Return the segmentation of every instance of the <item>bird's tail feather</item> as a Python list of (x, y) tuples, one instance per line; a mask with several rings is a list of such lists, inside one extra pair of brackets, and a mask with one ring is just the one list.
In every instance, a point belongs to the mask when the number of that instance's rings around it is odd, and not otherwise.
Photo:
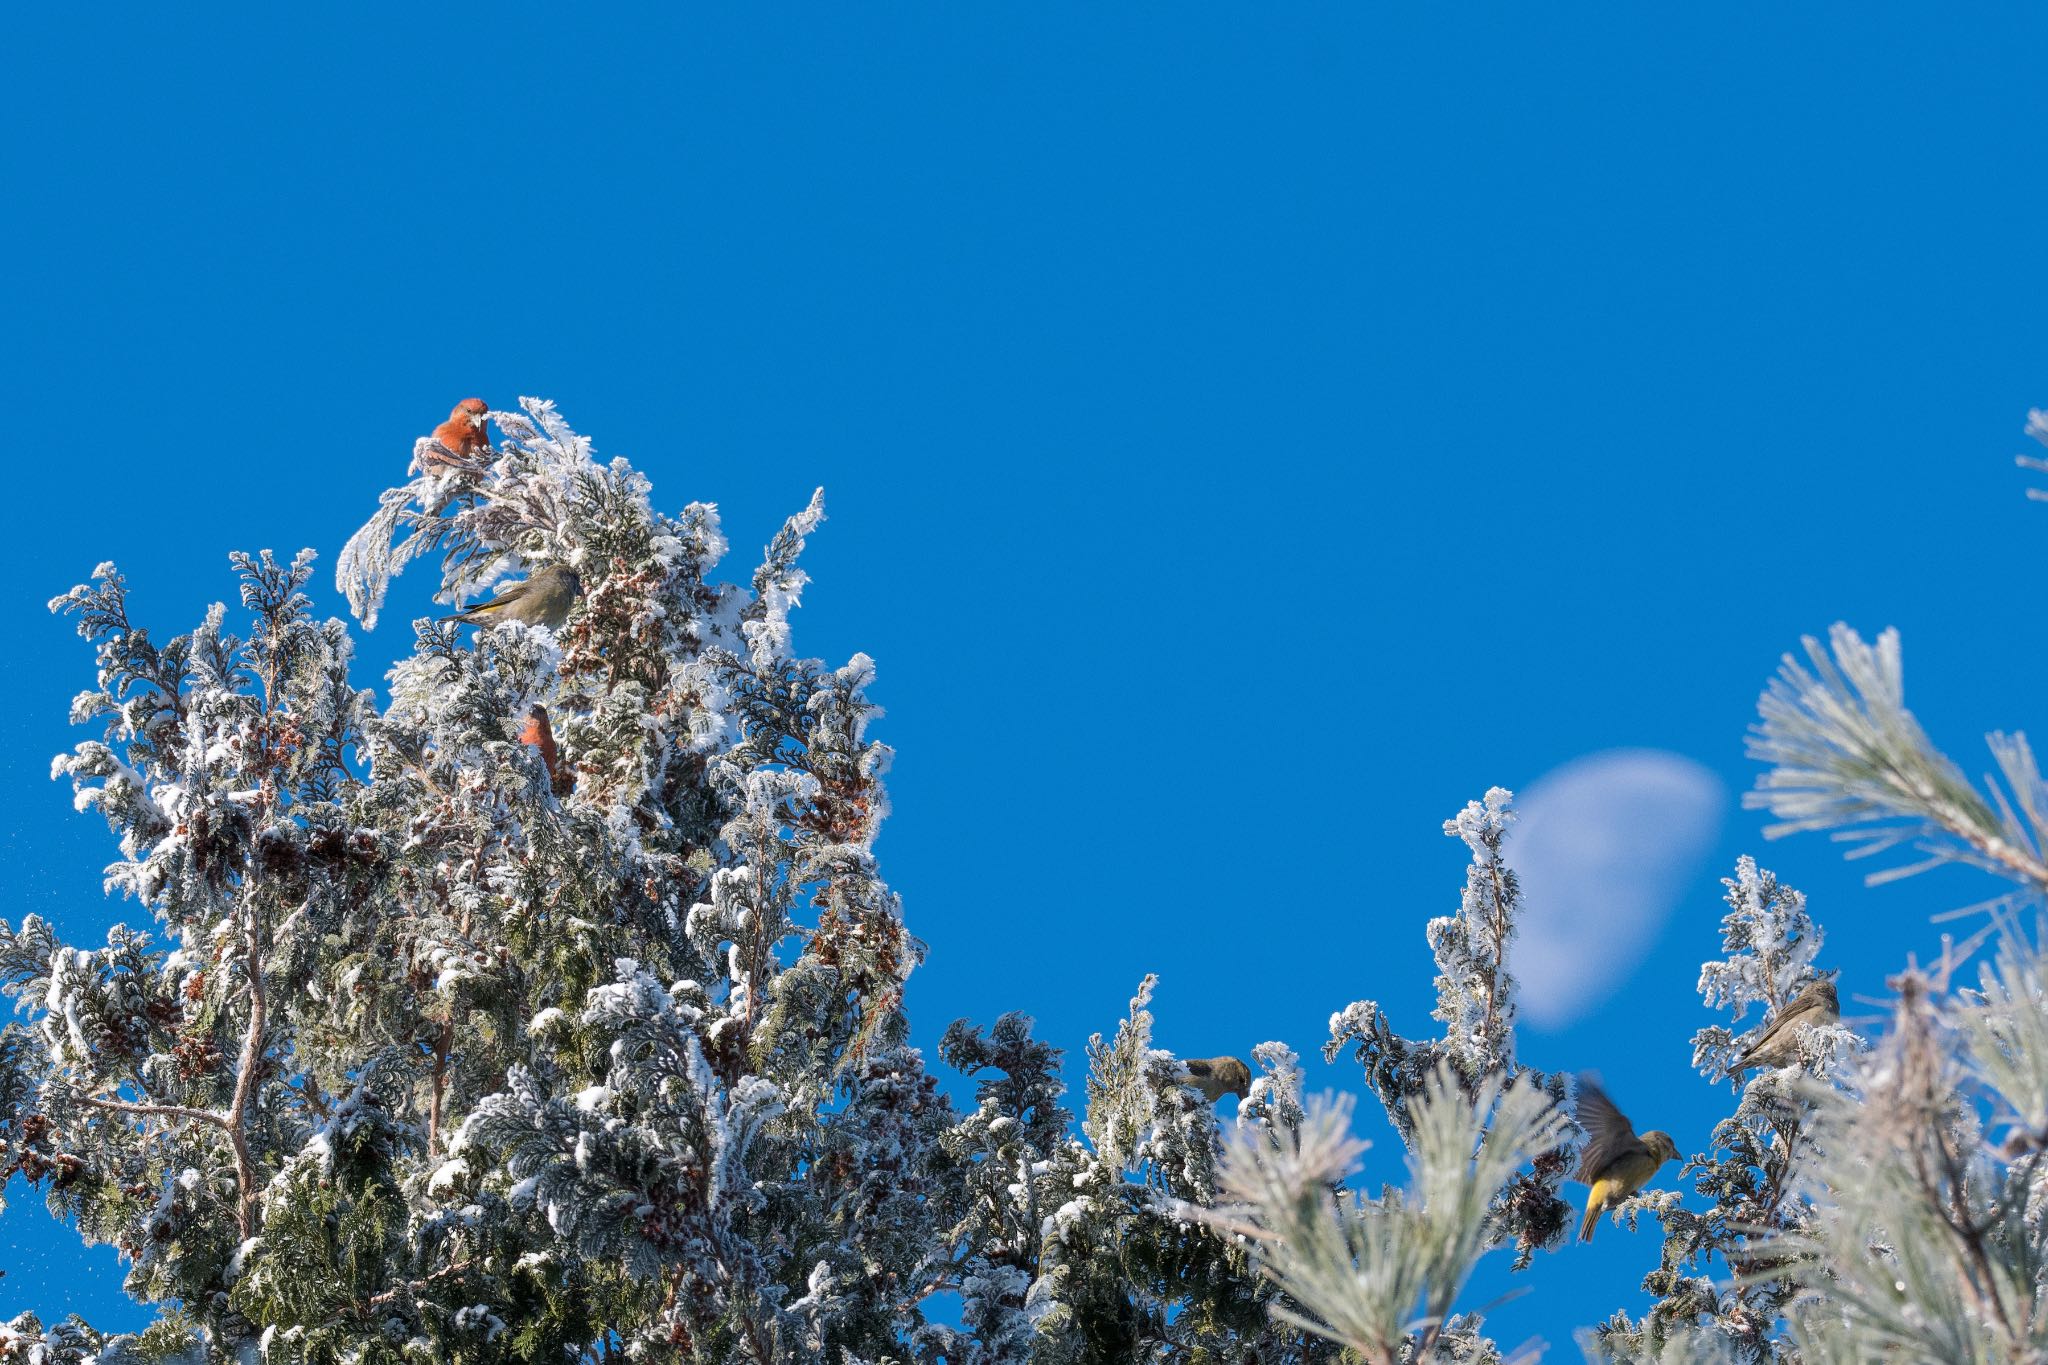
[(493, 609), (505, 605), (501, 599), (474, 605), (462, 611), (438, 618), (438, 623), (445, 623), (453, 621), (475, 624), (484, 621)]
[(1581, 1225), (1579, 1238), (1580, 1242), (1589, 1242), (1592, 1238), (1602, 1210), (1600, 1203), (1589, 1198), (1588, 1206)]

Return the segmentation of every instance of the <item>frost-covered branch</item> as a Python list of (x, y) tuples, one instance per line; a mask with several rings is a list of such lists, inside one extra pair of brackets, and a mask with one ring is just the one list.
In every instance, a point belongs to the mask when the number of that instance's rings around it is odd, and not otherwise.
[[(1986, 1362), (2034, 1358), (2048, 1346), (2040, 1289), (2048, 1266), (2039, 1216), (2041, 1191), (2037, 1153), (2023, 1150), (2006, 1161), (1980, 1138), (1983, 1109), (2012, 1112), (1997, 1078), (2012, 1075), (2010, 1064), (1989, 1061), (2015, 1002), (1949, 996), (1950, 961), (1928, 969), (1909, 968), (1891, 981), (1898, 996), (1887, 1033), (1855, 1077), (1859, 1095), (1815, 1091), (1817, 1139), (1805, 1186), (1816, 1202), (1811, 1224), (1780, 1239), (1792, 1275), (1813, 1294), (1792, 1310), (1793, 1339), (1816, 1359), (1873, 1358)], [(2030, 950), (2009, 943), (2007, 965), (2022, 976), (2039, 972)], [(2043, 1002), (2033, 995), (2022, 1008), (2038, 1013)]]
[(1243, 1128), (1227, 1145), (1219, 1178), (1223, 1203), (1201, 1216), (1222, 1231), (1250, 1239), (1259, 1268), (1285, 1295), (1273, 1314), (1331, 1339), (1375, 1362), (1431, 1358), (1471, 1268), (1488, 1243), (1489, 1208), (1507, 1181), (1533, 1156), (1564, 1141), (1569, 1123), (1547, 1093), (1526, 1081), (1504, 1087), (1490, 1078), (1469, 1096), (1449, 1066), (1440, 1067), (1411, 1106), (1410, 1185), (1372, 1201), (1343, 1189), (1366, 1145), (1351, 1135), (1349, 1098), (1311, 1104), (1299, 1129), (1276, 1132)]
[[(1365, 1083), (1381, 1103), (1404, 1142), (1412, 1143), (1413, 1104), (1447, 1063), (1470, 1093), (1491, 1079), (1506, 1082), (1526, 1076), (1562, 1105), (1568, 1089), (1564, 1075), (1544, 1075), (1519, 1066), (1514, 1050), (1515, 981), (1508, 962), (1521, 906), (1521, 891), (1504, 849), (1515, 815), (1510, 791), (1496, 786), (1443, 824), (1443, 833), (1464, 843), (1469, 855), (1458, 912), (1429, 920), (1426, 935), (1437, 967), (1435, 1018), (1445, 1027), (1439, 1039), (1411, 1039), (1398, 1034), (1376, 1001), (1357, 1001), (1331, 1017), (1323, 1056), (1331, 1061), (1348, 1046), (1365, 1071)], [(1557, 1194), (1570, 1169), (1568, 1149), (1543, 1150), (1500, 1194), (1491, 1228), (1495, 1238), (1517, 1243), (1517, 1268), (1527, 1268), (1537, 1251), (1561, 1242), (1570, 1226), (1571, 1210)]]
[(172, 1118), (209, 1124), (225, 1131), (231, 1130), (231, 1119), (227, 1116), (207, 1110), (177, 1105), (128, 1102), (107, 1097), (80, 1094), (72, 1097), (73, 1102), (98, 1109), (147, 1117)]
[[(1734, 1112), (1715, 1126), (1710, 1150), (1692, 1155), (1683, 1168), (1706, 1208), (1685, 1200), (1675, 1191), (1646, 1192), (1630, 1200), (1628, 1218), (1652, 1213), (1663, 1226), (1659, 1262), (1642, 1283), (1657, 1301), (1639, 1320), (1619, 1312), (1585, 1335), (1588, 1353), (1623, 1362), (1661, 1360), (1675, 1351), (1758, 1365), (1783, 1359), (1784, 1343), (1775, 1327), (1799, 1286), (1771, 1246), (1774, 1238), (1809, 1227), (1814, 1209), (1802, 1177), (1816, 1153), (1816, 1094), (1834, 1094), (1848, 1083), (1861, 1042), (1829, 1009), (1809, 1006), (1815, 987), (1830, 980), (1816, 965), (1825, 936), (1802, 895), (1745, 855), (1724, 884), (1728, 909), (1721, 922), (1722, 957), (1703, 963), (1698, 986), (1704, 1003), (1729, 1017), (1694, 1034), (1693, 1063), (1710, 1083), (1735, 1078), (1741, 1090)], [(1745, 1080), (1735, 1061), (1751, 1056), (1766, 1037), (1774, 1039), (1755, 1078)]]
[(1901, 876), (1949, 861), (1967, 861), (2020, 882), (2036, 892), (2048, 891), (2048, 867), (2040, 853), (2048, 812), (2048, 792), (2024, 735), (1993, 734), (1989, 742), (2011, 796), (1993, 786), (1988, 800), (1932, 742), (1904, 703), (1901, 647), (1896, 630), (1884, 630), (1873, 645), (1842, 623), (1831, 629), (1826, 647), (1810, 636), (1804, 640), (1807, 664), (1788, 656), (1758, 703), (1760, 717), (1749, 738), (1750, 755), (1772, 765), (1744, 804), (1769, 810), (1778, 822), (1765, 830), (1767, 837), (1808, 830), (1829, 830), (1860, 845), (1851, 856), (1869, 856), (1917, 839), (1925, 861), (1873, 875), (1873, 882)]

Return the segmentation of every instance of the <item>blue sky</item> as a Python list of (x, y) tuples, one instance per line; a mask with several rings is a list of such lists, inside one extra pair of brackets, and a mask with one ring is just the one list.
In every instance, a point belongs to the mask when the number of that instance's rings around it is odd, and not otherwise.
[[(831, 660), (871, 652), (898, 762), (882, 862), (932, 953), (908, 1000), (927, 1046), (950, 1019), (1027, 1008), (1071, 1055), (1157, 970), (1160, 1043), (1199, 1056), (1277, 1038), (1313, 1055), (1333, 1009), (1372, 996), (1413, 1034), (1430, 1022), (1425, 920), (1455, 908), (1463, 859), (1438, 826), (1466, 800), (1617, 747), (1665, 750), (1704, 767), (1726, 797), (1642, 962), (1575, 1020), (1521, 1041), (1535, 1065), (1600, 1069), (1624, 1108), (1697, 1150), (1730, 1101), (1687, 1071), (1697, 962), (1715, 948), (1720, 876), (1747, 850), (1809, 893), (1851, 995), (1938, 938), (1927, 917), (1981, 894), (1962, 872), (1865, 892), (1822, 839), (1767, 847), (1733, 798), (1753, 781), (1741, 736), (1778, 654), (1837, 619), (1904, 632), (1911, 705), (1969, 770), (1982, 770), (1981, 731), (2031, 723), (2048, 650), (2031, 582), (2048, 524), (2011, 462), (2028, 405), (2048, 402), (2041, 310), (2048, 92), (2024, 62), (2048, 40), (2038, 10), (1712, 9), (1044, 7), (785, 8), (569, 20), (526, 6), (491, 13), (14, 15), (0, 64), (4, 359), (17, 524), (3, 540), (0, 915), (42, 911), (81, 939), (136, 911), (97, 894), (110, 843), (45, 776), (91, 659), (41, 603), (115, 557), (159, 633), (187, 629), (229, 585), (228, 550), (316, 546), (325, 567), (455, 398), (539, 394), (651, 476), (663, 505), (718, 501), (743, 575), (753, 550), (822, 483), (831, 519), (813, 542), (797, 643)], [(1570, 1330), (1639, 1303), (1656, 1239), (1603, 1234), (1542, 1262), (1493, 1320), (1504, 1345), (1541, 1335), (1571, 1360)], [(79, 1259), (20, 1190), (0, 1229), (0, 1306), (127, 1322), (107, 1253)], [(405, 596), (361, 647), (366, 684), (405, 646)]]

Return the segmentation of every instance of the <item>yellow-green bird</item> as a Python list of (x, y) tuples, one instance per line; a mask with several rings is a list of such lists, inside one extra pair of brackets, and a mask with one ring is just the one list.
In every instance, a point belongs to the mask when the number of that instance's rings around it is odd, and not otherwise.
[(1671, 1136), (1655, 1129), (1638, 1136), (1630, 1123), (1595, 1082), (1580, 1078), (1576, 1118), (1589, 1137), (1574, 1178), (1590, 1186), (1579, 1240), (1590, 1241), (1600, 1216), (1641, 1189), (1665, 1162), (1680, 1156)]
[(1810, 983), (1791, 1001), (1779, 1010), (1761, 1034), (1733, 1064), (1731, 1070), (1736, 1076), (1754, 1067), (1783, 1067), (1800, 1059), (1800, 1038), (1808, 1027), (1833, 1025), (1839, 1018), (1839, 1004), (1834, 979), (1824, 976)]
[(574, 569), (558, 564), (543, 569), (523, 581), (505, 586), (491, 600), (440, 619), (444, 621), (460, 621), (481, 626), (511, 620), (557, 628), (564, 622), (581, 593), (580, 578)]
[(1187, 1082), (1202, 1093), (1213, 1104), (1227, 1094), (1235, 1094), (1241, 1099), (1248, 1096), (1251, 1079), (1249, 1068), (1243, 1060), (1230, 1056), (1183, 1059)]

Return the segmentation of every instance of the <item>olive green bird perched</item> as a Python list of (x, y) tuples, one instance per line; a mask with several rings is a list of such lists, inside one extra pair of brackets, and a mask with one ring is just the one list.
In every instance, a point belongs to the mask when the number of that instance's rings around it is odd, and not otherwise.
[(523, 581), (505, 586), (489, 601), (441, 618), (442, 622), (455, 621), (484, 626), (512, 619), (530, 625), (543, 625), (552, 629), (560, 627), (581, 595), (580, 577), (573, 568), (558, 564), (543, 569)]
[(1199, 1091), (1213, 1104), (1227, 1094), (1235, 1094), (1241, 1099), (1248, 1097), (1251, 1080), (1250, 1070), (1245, 1062), (1231, 1055), (1212, 1058), (1195, 1058), (1182, 1060), (1187, 1082)]
[(1738, 1076), (1750, 1069), (1782, 1067), (1799, 1060), (1801, 1037), (1809, 1027), (1834, 1025), (1839, 1019), (1839, 1002), (1833, 977), (1825, 976), (1814, 981), (1778, 1011), (1761, 1034), (1731, 1066), (1729, 1074)]
[(1574, 1179), (1590, 1185), (1579, 1240), (1590, 1241), (1601, 1214), (1625, 1201), (1650, 1180), (1664, 1163), (1680, 1156), (1671, 1136), (1656, 1129), (1637, 1136), (1631, 1123), (1592, 1079), (1580, 1078), (1576, 1118), (1589, 1137)]

